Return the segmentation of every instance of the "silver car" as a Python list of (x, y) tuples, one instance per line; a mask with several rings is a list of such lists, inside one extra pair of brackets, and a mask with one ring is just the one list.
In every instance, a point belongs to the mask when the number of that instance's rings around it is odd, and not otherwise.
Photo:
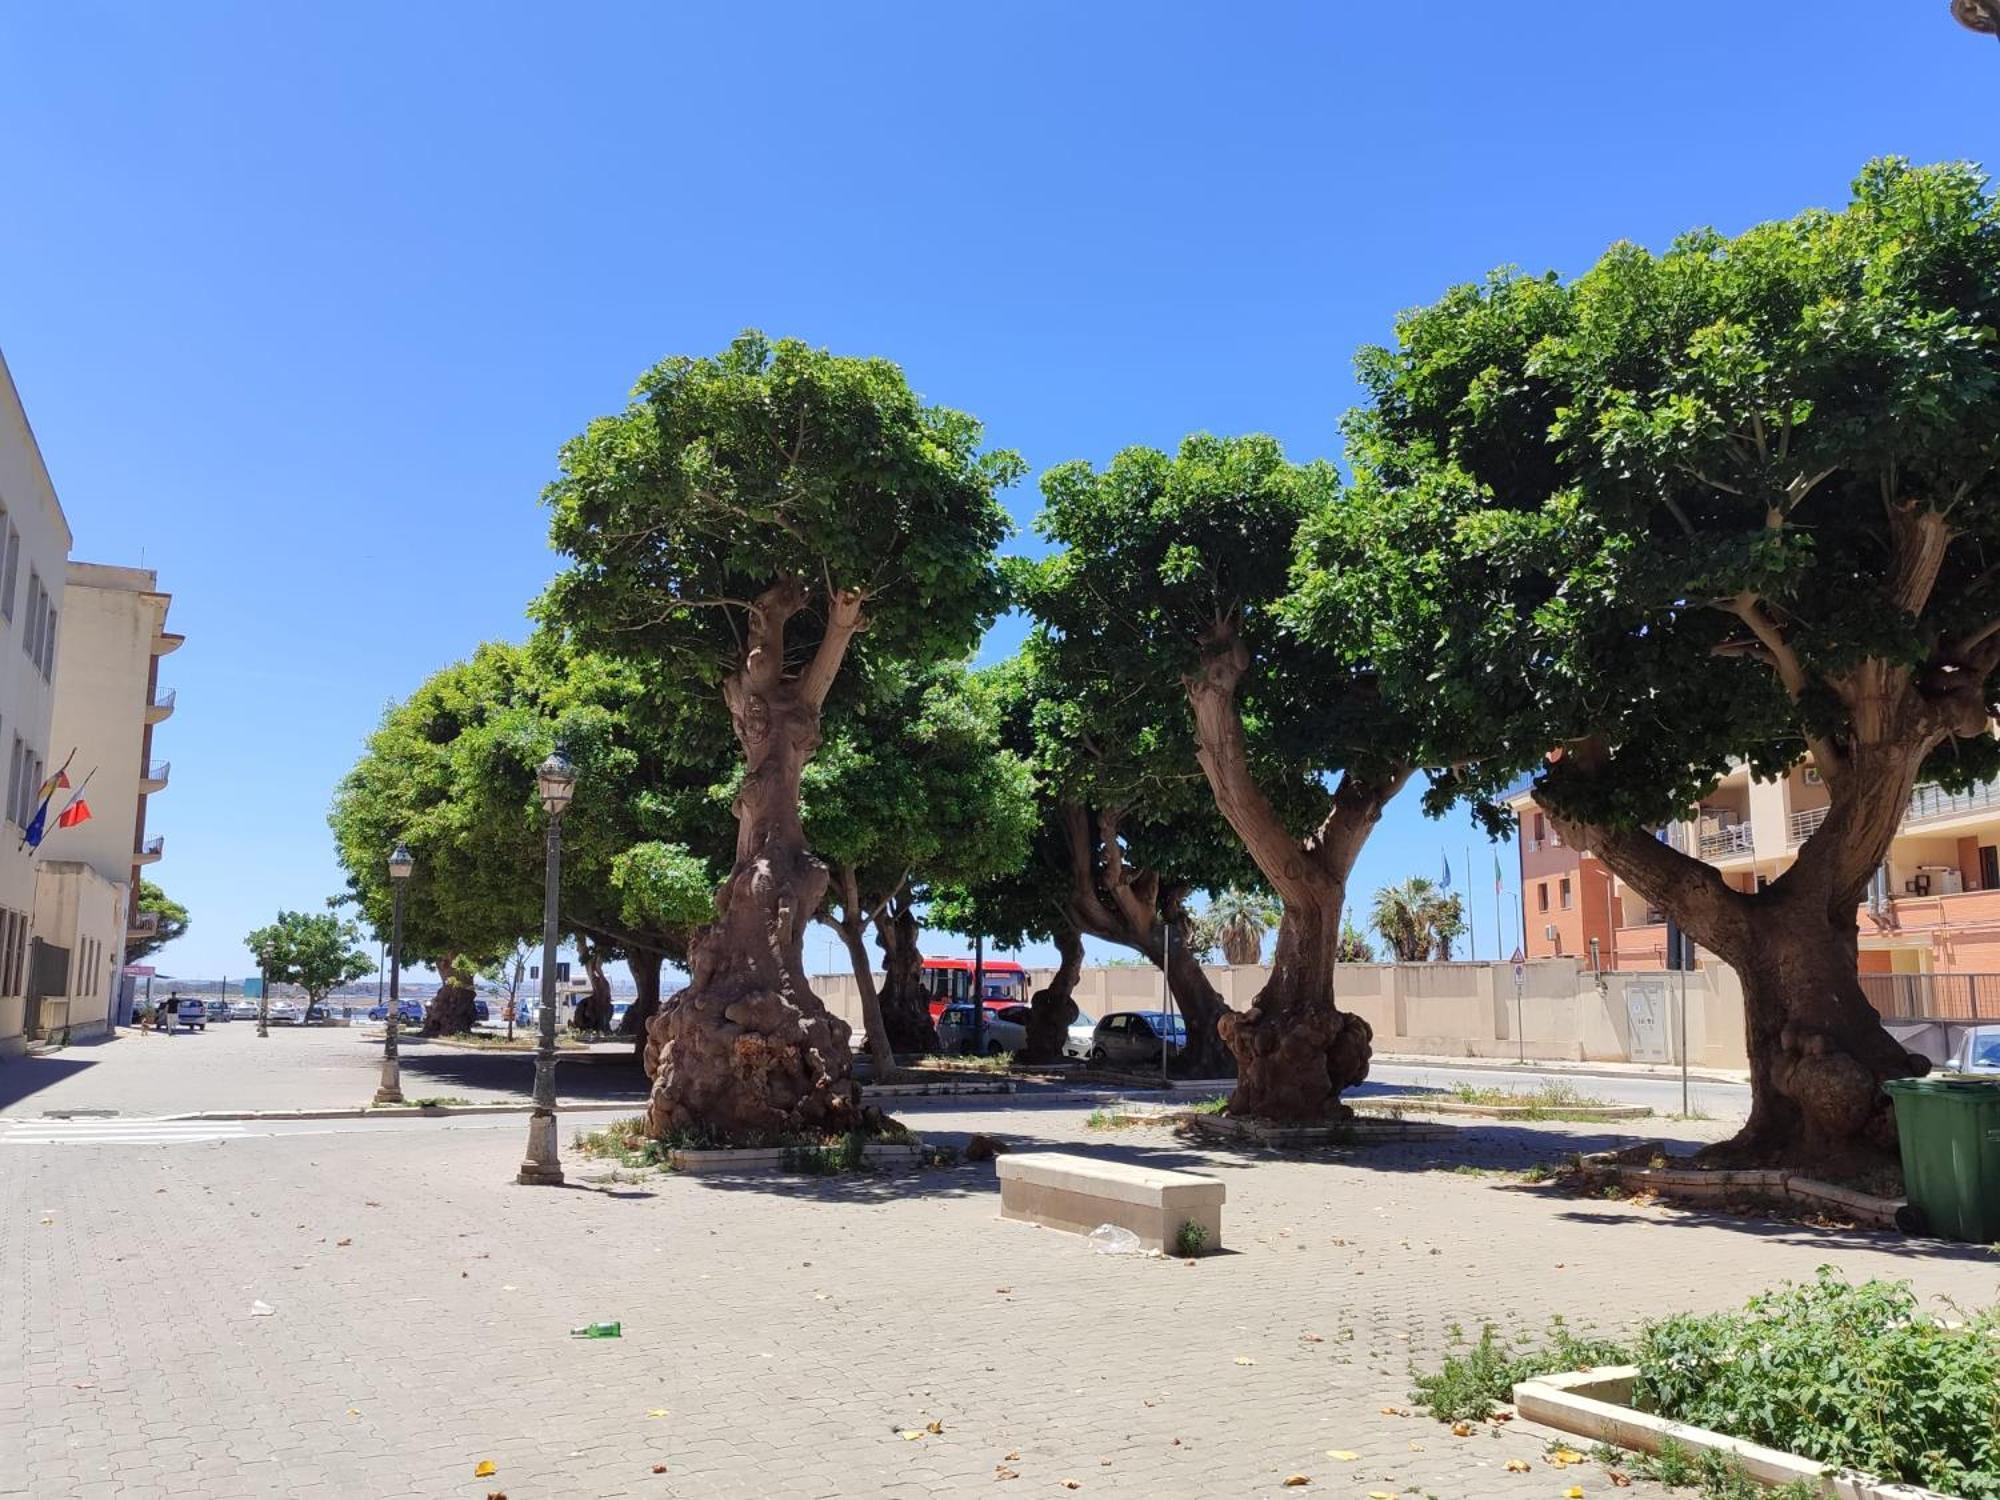
[(1977, 1074), (2000, 1075), (2000, 1025), (1978, 1025), (1967, 1029), (1945, 1070), (1949, 1072)]
[(1096, 1025), (1088, 1057), (1093, 1062), (1115, 1064), (1160, 1064), (1162, 1051), (1162, 1031), (1167, 1032), (1169, 1055), (1178, 1054), (1186, 1044), (1185, 1026), (1178, 1015), (1168, 1016), (1160, 1011), (1118, 1013), (1107, 1016)]
[[(983, 1050), (988, 1055), (1021, 1052), (1026, 1046), (1026, 1023), (1031, 1013), (1028, 1007), (1016, 1005), (998, 1009), (987, 1007), (983, 1030)], [(975, 1036), (975, 1018), (972, 1005), (965, 1003), (948, 1005), (936, 1020), (936, 1028), (941, 1048), (946, 1054), (971, 1054), (981, 1049), (981, 1038)]]

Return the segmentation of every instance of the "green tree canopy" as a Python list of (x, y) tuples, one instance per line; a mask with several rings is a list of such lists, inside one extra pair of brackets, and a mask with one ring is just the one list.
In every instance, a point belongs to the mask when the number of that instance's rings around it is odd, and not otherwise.
[(329, 911), (305, 912), (280, 910), (273, 922), (253, 930), (244, 940), (269, 982), (294, 984), (305, 990), (310, 1003), (318, 1003), (335, 987), (364, 977), (376, 970), (376, 959), (361, 947), (362, 934), (358, 925)]
[[(1521, 773), (1565, 832), (1737, 969), (1745, 983), (1754, 1092), (1751, 1122), (1726, 1155), (1824, 1161), (1887, 1150), (1894, 1127), (1880, 1081), (1922, 1067), (1884, 1033), (1856, 982), (1857, 908), (1899, 825), (1916, 779), (1988, 777), (2000, 764), (1988, 727), (2000, 654), (2000, 343), (2000, 217), (1977, 170), (1883, 161), (1863, 171), (1849, 205), (1727, 235), (1697, 230), (1659, 254), (1620, 244), (1575, 282), (1503, 272), (1401, 319), (1395, 346), (1362, 356), (1370, 406), (1351, 423), (1355, 497), (1318, 539), (1349, 560), (1358, 540), (1374, 566), (1306, 568), (1297, 608), (1304, 633), (1368, 626), (1379, 671), (1397, 692), (1432, 691), (1481, 747), (1437, 783), (1436, 795), (1490, 800)], [(1832, 808), (1768, 890), (1746, 890), (1653, 834), (1700, 802), (1733, 763), (1773, 777), (1808, 755), (1826, 783)]]
[(1008, 525), (996, 493), (1021, 472), (1013, 454), (981, 451), (979, 425), (967, 415), (921, 401), (895, 366), (746, 333), (718, 357), (668, 359), (643, 376), (624, 412), (598, 419), (561, 451), (561, 474), (547, 490), (553, 544), (570, 559), (537, 608), (584, 646), (640, 665), (666, 696), (726, 705), (743, 757), (734, 866), (717, 899), (717, 921), (694, 955), (693, 983), (647, 1046), (656, 1074), (649, 1122), (656, 1133), (691, 1126), (725, 1133), (846, 1126), (859, 1116), (845, 1029), (812, 994), (802, 963), (802, 928), (820, 908), (828, 872), (808, 851), (800, 814), (800, 776), (821, 739), (821, 713), (843, 676), (857, 695), (880, 670), (915, 670), (968, 653), (1002, 601), (994, 549)]
[(135, 908), (138, 913), (151, 914), (155, 920), (152, 930), (145, 935), (128, 941), (125, 961), (137, 963), (151, 956), (185, 933), (189, 925), (189, 915), (184, 906), (168, 897), (160, 885), (151, 880), (142, 879)]

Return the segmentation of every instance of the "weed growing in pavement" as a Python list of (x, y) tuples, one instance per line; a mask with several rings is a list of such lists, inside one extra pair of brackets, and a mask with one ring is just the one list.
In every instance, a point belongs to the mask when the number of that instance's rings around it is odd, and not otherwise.
[(1523, 1111), (1521, 1118), (1554, 1121), (1569, 1119), (1588, 1120), (1595, 1118), (1592, 1112), (1612, 1107), (1615, 1102), (1579, 1092), (1572, 1084), (1559, 1080), (1551, 1080), (1530, 1091), (1512, 1090), (1496, 1086), (1459, 1083), (1451, 1086), (1449, 1091), (1455, 1102), (1491, 1108), (1505, 1108)]
[(432, 1108), (466, 1106), (472, 1103), (469, 1099), (459, 1096), (426, 1096), (409, 1101), (411, 1106), (417, 1108)]
[(1456, 1323), (1447, 1330), (1447, 1353), (1438, 1371), (1414, 1375), (1410, 1400), (1424, 1404), (1440, 1421), (1484, 1420), (1501, 1404), (1510, 1400), (1514, 1384), (1545, 1374), (1590, 1369), (1626, 1361), (1628, 1352), (1618, 1343), (1578, 1333), (1560, 1316), (1553, 1317), (1539, 1342), (1517, 1345), (1509, 1342), (1491, 1322), (1483, 1325), (1477, 1341), (1469, 1341)]
[(1182, 1224), (1175, 1235), (1174, 1244), (1175, 1253), (1183, 1259), (1192, 1259), (1201, 1256), (1208, 1242), (1208, 1230), (1201, 1224), (1191, 1219)]

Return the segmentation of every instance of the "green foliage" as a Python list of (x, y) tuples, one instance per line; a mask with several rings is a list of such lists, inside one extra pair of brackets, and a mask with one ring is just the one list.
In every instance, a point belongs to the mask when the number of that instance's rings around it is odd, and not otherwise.
[(1627, 1362), (1627, 1351), (1617, 1343), (1577, 1333), (1559, 1316), (1551, 1320), (1541, 1341), (1517, 1345), (1509, 1342), (1492, 1323), (1483, 1324), (1478, 1339), (1469, 1342), (1456, 1324), (1448, 1330), (1446, 1356), (1437, 1371), (1414, 1375), (1411, 1400), (1423, 1404), (1441, 1421), (1484, 1420), (1500, 1405), (1511, 1401), (1514, 1384), (1547, 1374), (1590, 1369)]
[(1457, 894), (1443, 891), (1425, 877), (1410, 877), (1400, 884), (1383, 887), (1376, 892), (1370, 921), (1400, 962), (1419, 962), (1431, 959), (1449, 960), (1454, 940), (1468, 930), (1462, 901)]
[(1373, 963), (1376, 959), (1375, 950), (1365, 935), (1344, 916), (1340, 935), (1337, 962), (1344, 963)]
[[(1002, 602), (994, 549), (1009, 527), (996, 493), (1021, 475), (1020, 459), (1008, 452), (980, 453), (980, 427), (970, 416), (920, 401), (893, 363), (848, 357), (748, 332), (714, 358), (672, 357), (642, 375), (624, 412), (597, 419), (561, 450), (561, 475), (546, 491), (553, 545), (572, 560), (537, 606), (542, 617), (573, 629), (584, 643), (645, 663), (668, 693), (698, 693), (741, 665), (749, 601), (782, 581), (867, 592), (867, 627), (853, 649), (863, 662), (926, 664), (968, 651)], [(826, 624), (824, 601), (793, 620), (784, 644), (788, 663), (803, 664), (816, 649)]]
[(125, 961), (136, 963), (156, 953), (185, 933), (189, 925), (189, 916), (185, 907), (167, 896), (161, 886), (149, 879), (141, 879), (135, 912), (153, 914), (156, 918), (156, 926), (152, 932), (129, 941)]
[(1185, 1221), (1176, 1232), (1173, 1244), (1175, 1255), (1185, 1259), (1198, 1258), (1207, 1247), (1209, 1236), (1206, 1227), (1193, 1219)]
[(625, 848), (612, 857), (608, 873), (621, 924), (632, 929), (687, 929), (714, 919), (714, 880), (707, 862), (693, 855), (685, 846), (651, 839)]
[(357, 925), (330, 912), (279, 911), (274, 921), (247, 934), (245, 944), (270, 982), (294, 984), (305, 990), (311, 1002), (319, 1002), (332, 988), (375, 972), (377, 960), (359, 946), (362, 936)]
[(1757, 1295), (1740, 1312), (1670, 1318), (1648, 1326), (1639, 1344), (1640, 1383), (1636, 1398), (1664, 1416), (1845, 1467), (1978, 1500), (2000, 1496), (2000, 1314), (1990, 1309), (1954, 1325), (1924, 1312), (1906, 1284), (1872, 1281), (1855, 1286), (1824, 1267), (1814, 1281)]
[[(1354, 481), (1346, 504), (1321, 510), (1307, 538), (1290, 616), (1306, 638), (1333, 644), (1364, 632), (1384, 693), (1427, 696), (1482, 752), (1433, 784), (1430, 806), (1463, 796), (1486, 805), (1525, 772), (1548, 804), (1581, 821), (1638, 829), (1678, 816), (1737, 758), (1766, 776), (1795, 763), (1811, 737), (1838, 747), (1863, 731), (1869, 672), (1912, 673), (1925, 692), (1986, 693), (2000, 650), (1986, 628), (2000, 616), (2000, 490), (1991, 479), (2000, 450), (2000, 215), (1977, 169), (1883, 161), (1865, 169), (1846, 208), (1759, 226), (1733, 238), (1695, 230), (1658, 255), (1621, 243), (1575, 282), (1503, 271), (1399, 319), (1395, 346), (1360, 356), (1369, 403), (1347, 426)], [(2000, 748), (1975, 712), (1979, 733), (1940, 744), (1926, 772), (1959, 783), (2000, 770)], [(1932, 514), (1949, 518), (1936, 586), (1912, 594), (1897, 536)], [(1547, 747), (1592, 737), (1606, 756), (1543, 761)], [(1789, 693), (1771, 639), (1798, 668)]]

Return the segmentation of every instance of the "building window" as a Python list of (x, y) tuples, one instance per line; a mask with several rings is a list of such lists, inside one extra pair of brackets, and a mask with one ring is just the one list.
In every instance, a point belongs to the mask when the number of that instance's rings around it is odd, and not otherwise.
[(0, 615), (12, 622), (14, 615), (20, 545), (20, 535), (17, 528), (10, 523), (6, 528), (4, 547), (4, 558), (0, 558), (0, 569), (4, 569), (4, 577), (0, 577)]
[(1979, 862), (1980, 888), (1987, 890), (2000, 888), (2000, 847), (1985, 845), (1979, 848)]
[(1538, 811), (1534, 814), (1532, 839), (1530, 849), (1539, 849), (1542, 845), (1546, 838), (1546, 824), (1544, 814)]
[(25, 747), (18, 733), (13, 739), (7, 792), (6, 811), (8, 819), (17, 826), (25, 826), (25, 820), (20, 811), (20, 790), (24, 765)]
[(1547, 913), (1550, 905), (1548, 884), (1545, 880), (1537, 884), (1537, 891), (1538, 911)]
[(1562, 908), (1566, 910), (1571, 908), (1573, 903), (1571, 881), (1567, 878), (1562, 878), (1559, 883), (1560, 904)]
[(51, 603), (46, 610), (46, 627), (44, 632), (39, 665), (41, 673), (45, 681), (51, 680), (56, 648), (56, 632), (59, 615), (58, 611)]
[(37, 572), (31, 567), (29, 574), (27, 597), (25, 602), (26, 618), (22, 639), (23, 649), (31, 661), (38, 661), (40, 652), (40, 635), (45, 623), (43, 599), (43, 588)]

